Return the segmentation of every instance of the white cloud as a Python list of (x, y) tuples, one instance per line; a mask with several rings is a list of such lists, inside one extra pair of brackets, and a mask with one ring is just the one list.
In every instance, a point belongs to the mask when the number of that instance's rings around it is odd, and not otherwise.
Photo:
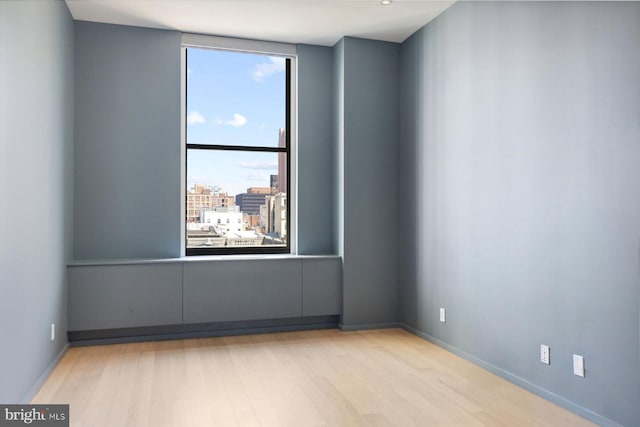
[(232, 120), (225, 120), (217, 117), (213, 120), (213, 124), (217, 126), (227, 125), (228, 126), (233, 126), (238, 128), (242, 126), (246, 125), (249, 120), (246, 117), (239, 113), (234, 113)]
[(236, 127), (240, 127), (246, 124), (248, 120), (247, 119), (246, 117), (238, 113), (234, 113), (236, 114), (233, 114), (233, 119), (225, 122), (225, 124)]
[(187, 123), (190, 125), (201, 124), (206, 122), (206, 119), (199, 112), (195, 111), (190, 111), (187, 116)]
[(277, 161), (269, 162), (250, 162), (242, 161), (238, 163), (239, 167), (247, 169), (268, 170), (273, 170), (278, 168), (278, 164)]
[(269, 57), (269, 62), (262, 63), (258, 64), (251, 74), (253, 80), (257, 82), (261, 82), (264, 78), (277, 73), (285, 71), (285, 58), (279, 57)]
[(218, 117), (214, 120), (214, 124), (217, 126), (222, 125), (226, 125), (230, 126), (239, 127), (243, 126), (249, 121), (246, 117), (241, 114), (237, 113), (233, 114), (233, 118), (230, 120), (224, 120)]

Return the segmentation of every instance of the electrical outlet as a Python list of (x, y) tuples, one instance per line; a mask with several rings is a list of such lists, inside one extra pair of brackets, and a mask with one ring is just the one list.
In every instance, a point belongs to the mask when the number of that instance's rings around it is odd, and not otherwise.
[(584, 357), (580, 355), (573, 354), (573, 371), (574, 375), (582, 377), (585, 377), (584, 361)]
[(51, 324), (50, 333), (50, 340), (53, 341), (55, 340), (55, 323), (53, 323)]
[(549, 346), (542, 344), (541, 343), (540, 350), (540, 362), (548, 365), (550, 364), (550, 350)]
[(440, 308), (439, 314), (439, 318), (440, 322), (445, 323), (446, 317), (445, 318), (446, 313), (445, 312), (445, 308)]

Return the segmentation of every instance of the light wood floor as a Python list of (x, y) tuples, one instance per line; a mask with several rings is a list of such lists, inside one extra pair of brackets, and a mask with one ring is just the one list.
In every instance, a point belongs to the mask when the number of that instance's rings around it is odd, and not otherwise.
[(347, 332), (328, 330), (71, 348), (66, 354), (31, 403), (70, 403), (71, 426), (99, 427), (142, 426), (393, 426), (594, 426), (591, 423), (403, 330), (388, 329), (373, 331)]

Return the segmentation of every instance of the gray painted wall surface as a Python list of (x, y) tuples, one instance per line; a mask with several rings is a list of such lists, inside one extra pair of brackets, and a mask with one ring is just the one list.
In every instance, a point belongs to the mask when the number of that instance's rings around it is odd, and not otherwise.
[(94, 266), (78, 268), (69, 268), (69, 309), (68, 328), (71, 331), (122, 328), (182, 324), (182, 296), (183, 292), (182, 279), (182, 264), (173, 264), (127, 265), (119, 266)]
[(316, 259), (304, 259), (302, 265), (302, 316), (337, 315), (341, 314), (342, 282), (342, 263), (340, 258), (330, 258), (322, 259), (318, 258)]
[[(408, 242), (400, 245), (403, 270), (401, 308), (402, 321), (452, 346), (609, 419), (627, 426), (640, 425), (640, 195), (640, 3), (464, 2), (453, 6), (402, 45), (402, 109), (401, 186), (404, 190), (400, 212), (408, 212), (410, 223), (402, 232)], [(586, 379), (572, 375), (572, 352), (585, 356)], [(539, 363), (539, 346), (543, 343), (551, 346), (551, 366)], [(447, 323), (438, 323), (438, 307), (447, 307)]]
[(176, 32), (76, 21), (75, 25), (76, 47), (75, 172), (75, 259), (149, 258), (180, 257), (180, 34)]
[(264, 260), (251, 262), (241, 261), (219, 261), (208, 263), (185, 263), (184, 268), (183, 284), (184, 288), (184, 323), (198, 323), (300, 317), (302, 313), (302, 273), (301, 260)]
[[(66, 263), (70, 256), (72, 239), (73, 101), (73, 22), (64, 2), (49, 1), (45, 2), (0, 2), (0, 198), (3, 208), (0, 215), (0, 403), (20, 402), (66, 345)], [(49, 336), (51, 323), (57, 323), (57, 339), (52, 343)]]
[(403, 216), (398, 204), (398, 162), (397, 147), (399, 136), (399, 87), (398, 82), (400, 45), (391, 43), (352, 38), (345, 38), (336, 51), (343, 57), (335, 64), (344, 67), (337, 72), (342, 74), (338, 79), (337, 100), (343, 102), (342, 116), (338, 118), (339, 148), (341, 152), (338, 156), (342, 188), (340, 192), (342, 211), (343, 299), (343, 326), (351, 326), (396, 322), (398, 313), (398, 272), (397, 257), (398, 233), (394, 229)]
[(334, 150), (335, 156), (333, 169), (334, 175), (334, 231), (334, 253), (344, 256), (344, 142), (344, 49), (345, 39), (341, 39), (333, 48), (333, 68), (334, 84), (333, 107), (333, 125)]
[(307, 45), (298, 45), (298, 162), (299, 166), (298, 181), (298, 253), (303, 255), (334, 254), (334, 205), (335, 199), (333, 191), (334, 183), (334, 175), (333, 112), (333, 53), (331, 48)]
[(209, 261), (197, 259), (118, 263), (114, 262), (87, 265), (77, 264), (69, 267), (68, 299), (69, 303), (69, 331), (85, 331), (216, 322), (222, 322), (338, 315), (341, 292), (341, 259), (336, 256), (322, 257), (295, 257), (279, 259), (234, 259)]
[[(180, 237), (180, 35), (176, 32), (76, 21), (76, 42), (75, 213), (75, 259), (168, 258), (179, 256), (182, 243)], [(334, 198), (332, 192), (334, 147), (332, 143), (332, 53), (330, 48), (300, 45), (298, 67), (298, 134), (298, 210), (299, 254), (329, 254), (333, 252)]]

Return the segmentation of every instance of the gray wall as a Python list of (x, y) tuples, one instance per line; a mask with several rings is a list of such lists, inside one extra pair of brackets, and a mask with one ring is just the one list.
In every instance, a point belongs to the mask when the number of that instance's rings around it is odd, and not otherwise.
[[(162, 326), (170, 333), (174, 325), (202, 324), (215, 322), (224, 327), (223, 322), (259, 320), (288, 319), (302, 323), (316, 316), (334, 316), (339, 314), (341, 294), (341, 259), (337, 256), (295, 256), (276, 259), (261, 259), (248, 260), (240, 258), (210, 261), (194, 258), (144, 262), (137, 261), (88, 263), (80, 262), (70, 265), (68, 291), (68, 329), (73, 333), (97, 330), (110, 334), (114, 329)], [(116, 335), (139, 334), (130, 330), (118, 331)]]
[[(76, 21), (76, 105), (75, 150), (76, 158), (75, 189), (75, 259), (158, 258), (179, 257), (181, 248), (180, 225), (180, 34), (176, 32)], [(298, 65), (299, 125), (298, 161), (299, 207), (299, 254), (328, 254), (333, 252), (334, 199), (332, 193), (334, 148), (331, 142), (332, 115), (331, 110), (333, 79), (331, 49), (300, 44)]]
[(158, 258), (180, 256), (180, 155), (180, 34), (176, 32), (76, 21), (75, 25), (76, 47), (75, 186), (75, 259)]
[[(410, 221), (401, 234), (408, 239), (401, 246), (402, 267), (401, 320), (426, 334), (544, 392), (555, 400), (569, 399), (584, 414), (604, 417), (627, 426), (640, 425), (640, 263), (640, 201), (638, 190), (640, 174), (640, 3), (468, 2), (455, 5), (402, 45), (402, 112), (401, 167), (402, 209)], [(572, 352), (585, 356), (586, 378), (572, 376)], [(551, 346), (551, 366), (539, 363), (539, 346), (543, 343)], [(447, 307), (447, 323), (438, 323), (438, 307)]]
[(398, 205), (398, 160), (397, 149), (399, 130), (399, 91), (398, 82), (400, 45), (354, 38), (345, 38), (336, 48), (339, 85), (336, 89), (336, 100), (343, 104), (336, 109), (340, 114), (337, 121), (339, 175), (342, 220), (341, 254), (343, 258), (343, 325), (348, 328), (360, 325), (384, 324), (397, 321), (398, 281), (397, 255), (398, 235), (396, 228), (402, 217), (402, 212)]
[(334, 227), (334, 177), (333, 170), (335, 152), (333, 138), (333, 53), (331, 48), (307, 45), (298, 45), (298, 162), (299, 166), (298, 181), (298, 253), (306, 255), (334, 253), (335, 240)]
[(333, 232), (335, 237), (334, 244), (334, 253), (344, 256), (344, 48), (345, 40), (343, 37), (333, 48), (333, 59), (334, 93), (332, 102), (333, 106), (333, 129), (334, 163), (332, 171), (334, 175), (334, 227)]
[[(66, 263), (71, 253), (73, 142), (73, 22), (64, 3), (55, 1), (24, 2), (0, 2), (0, 198), (3, 208), (0, 212), (0, 354), (0, 403), (19, 402), (33, 392), (32, 388), (66, 344)], [(51, 343), (49, 335), (51, 322), (57, 325), (57, 339)]]

